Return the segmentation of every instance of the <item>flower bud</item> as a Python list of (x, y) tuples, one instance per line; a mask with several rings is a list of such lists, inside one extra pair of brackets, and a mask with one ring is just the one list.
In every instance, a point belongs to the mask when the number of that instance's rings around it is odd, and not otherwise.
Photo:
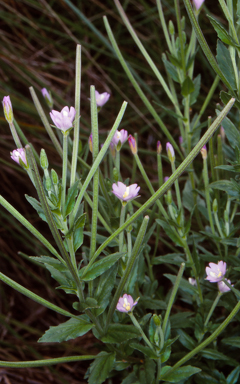
[(175, 153), (172, 145), (168, 142), (166, 145), (166, 147), (167, 155), (171, 163), (174, 163), (175, 161)]
[(171, 19), (169, 22), (169, 31), (170, 35), (174, 35), (175, 33), (175, 28), (173, 23)]
[(223, 141), (225, 141), (225, 138), (226, 136), (224, 128), (221, 126), (220, 129), (220, 134)]
[(89, 149), (92, 154), (93, 152), (93, 146), (92, 137), (92, 133), (89, 137), (88, 143), (89, 145)]
[(162, 151), (162, 146), (160, 141), (158, 141), (157, 144), (157, 154), (160, 155)]
[(198, 10), (199, 10), (202, 5), (204, 1), (205, 0), (193, 0), (193, 3), (197, 11)]
[(51, 169), (51, 175), (52, 181), (54, 185), (57, 185), (59, 181), (58, 178), (58, 176), (55, 170), (53, 169)]
[(153, 314), (153, 320), (155, 324), (157, 327), (160, 326), (161, 326), (162, 320), (162, 319), (161, 315), (158, 316), (157, 314)]
[(218, 211), (218, 205), (216, 197), (213, 202), (213, 209), (214, 213), (217, 213)]
[(23, 148), (19, 148), (10, 153), (11, 154), (11, 158), (16, 162), (23, 167), (27, 169), (29, 166), (27, 161), (25, 149)]
[(3, 107), (5, 118), (9, 124), (12, 123), (13, 123), (13, 113), (12, 106), (10, 98), (10, 96), (4, 96), (3, 101), (2, 100)]
[(51, 94), (52, 93), (45, 88), (44, 87), (41, 91), (43, 96), (44, 97), (47, 104), (50, 109), (54, 108), (53, 107), (53, 102)]
[(128, 140), (131, 151), (132, 151), (133, 155), (137, 154), (137, 146), (135, 138), (131, 135), (129, 135)]
[(205, 144), (200, 151), (203, 159), (204, 160), (208, 159), (207, 158), (207, 148)]
[(40, 164), (43, 170), (44, 169), (48, 169), (49, 163), (48, 164), (48, 159), (46, 153), (44, 149), (41, 149), (40, 156)]

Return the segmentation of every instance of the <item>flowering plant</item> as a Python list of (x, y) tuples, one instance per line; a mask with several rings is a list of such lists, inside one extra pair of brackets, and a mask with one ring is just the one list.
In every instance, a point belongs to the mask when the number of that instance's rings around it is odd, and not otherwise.
[[(90, 366), (84, 378), (91, 384), (101, 384), (105, 382), (150, 384), (167, 383), (205, 384), (218, 382), (235, 384), (239, 381), (240, 370), (236, 355), (240, 337), (239, 314), (239, 247), (237, 214), (240, 196), (239, 180), (231, 175), (239, 172), (240, 135), (238, 130), (239, 120), (231, 110), (234, 104), (239, 109), (238, 80), (238, 47), (236, 30), (239, 23), (239, 8), (235, 2), (226, 14), (232, 35), (215, 20), (210, 19), (224, 42), (219, 41), (217, 47), (217, 64), (202, 37), (197, 18), (201, 9), (199, 1), (193, 8), (188, 0), (183, 0), (194, 28), (190, 40), (176, 0), (178, 36), (172, 22), (167, 26), (160, 0), (156, 2), (169, 52), (162, 57), (167, 74), (164, 78), (132, 28), (119, 1), (114, 1), (125, 24), (159, 81), (171, 104), (171, 108), (150, 102), (145, 94), (149, 89), (149, 84), (142, 92), (143, 80), (138, 84), (134, 66), (124, 61), (106, 17), (104, 23), (114, 50), (145, 107), (139, 114), (147, 124), (143, 128), (144, 135), (133, 134), (132, 115), (126, 125), (125, 112), (127, 104), (124, 100), (112, 125), (104, 129), (103, 118), (109, 123), (111, 117), (98, 111), (109, 99), (109, 93), (99, 94), (94, 86), (90, 86), (90, 116), (84, 116), (83, 129), (80, 125), (81, 46), (77, 46), (74, 108), (64, 107), (61, 111), (51, 110), (50, 116), (57, 130), (52, 130), (49, 115), (45, 115), (35, 91), (31, 88), (33, 100), (61, 161), (61, 176), (58, 167), (52, 168), (47, 146), (39, 153), (28, 142), (13, 116), (13, 107), (9, 95), (3, 98), (4, 113), (16, 146), (11, 156), (21, 172), (26, 172), (36, 190), (35, 196), (26, 196), (27, 201), (45, 223), (51, 235), (46, 237), (5, 199), (0, 195), (0, 204), (12, 214), (44, 248), (43, 252), (34, 252), (29, 261), (42, 265), (56, 281), (68, 304), (63, 308), (29, 290), (0, 271), (0, 280), (44, 306), (66, 317), (62, 323), (51, 325), (39, 339), (40, 343), (64, 343), (87, 334), (96, 341), (92, 354), (64, 356), (52, 359), (18, 362), (0, 361), (1, 367), (35, 367), (73, 361), (90, 360)], [(196, 35), (202, 45), (217, 76), (199, 112), (199, 104), (202, 99), (199, 74), (195, 76), (194, 66)], [(217, 107), (215, 118), (204, 120), (203, 114), (216, 88), (220, 78), (229, 91), (221, 93), (222, 104)], [(53, 104), (50, 93), (44, 89), (43, 95), (49, 106)], [(150, 127), (166, 146), (166, 151), (156, 136), (149, 134)], [(213, 136), (222, 123), (224, 130), (221, 135)], [(120, 149), (128, 137), (129, 148)], [(159, 98), (159, 93), (151, 91), (151, 97)], [(128, 127), (130, 133), (120, 128), (121, 124)], [(146, 107), (152, 117), (144, 116)], [(107, 110), (113, 108), (110, 99)], [(174, 119), (174, 131), (169, 129)], [(180, 146), (174, 140), (180, 136)], [(208, 154), (205, 146), (208, 141)]]

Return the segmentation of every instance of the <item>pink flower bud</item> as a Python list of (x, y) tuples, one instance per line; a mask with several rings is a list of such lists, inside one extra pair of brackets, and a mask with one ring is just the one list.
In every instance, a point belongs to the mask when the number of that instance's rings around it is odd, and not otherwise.
[(168, 142), (166, 145), (166, 149), (168, 157), (171, 163), (174, 163), (175, 161), (175, 152), (172, 145)]
[(133, 154), (137, 154), (137, 146), (135, 138), (131, 135), (129, 135), (128, 140), (130, 148)]
[(92, 133), (89, 137), (88, 144), (89, 142), (89, 149), (92, 154), (93, 151), (93, 146), (92, 137)]
[[(225, 283), (224, 281), (220, 281), (219, 283), (218, 281), (218, 286), (219, 292), (223, 293), (227, 292), (231, 290)], [(233, 286), (234, 285), (232, 285), (230, 280), (227, 280), (228, 283)]]
[(193, 0), (193, 3), (197, 11), (199, 8), (200, 8), (205, 0)]
[(160, 155), (162, 151), (162, 146), (160, 141), (158, 141), (157, 144), (157, 154), (159, 154)]
[(11, 102), (10, 97), (11, 96), (4, 96), (3, 101), (2, 100), (3, 107), (5, 118), (6, 119), (8, 123), (13, 123), (13, 111)]
[(51, 108), (52, 110), (53, 105), (53, 101), (52, 99), (51, 92), (47, 92), (49, 91), (45, 88), (44, 87), (41, 91), (44, 98), (45, 98), (46, 102), (50, 109)]
[(203, 160), (207, 159), (207, 148), (205, 144), (200, 151), (203, 159), (205, 159)]

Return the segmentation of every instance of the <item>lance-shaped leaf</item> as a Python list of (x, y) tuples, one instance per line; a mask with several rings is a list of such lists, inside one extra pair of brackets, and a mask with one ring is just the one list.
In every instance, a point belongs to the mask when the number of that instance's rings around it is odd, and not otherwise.
[(79, 273), (80, 277), (83, 275), (85, 276), (81, 280), (88, 281), (95, 279), (98, 275), (99, 276), (103, 273), (118, 261), (121, 257), (125, 255), (125, 253), (118, 253), (120, 252), (113, 254), (105, 257), (95, 263), (88, 269), (86, 274), (84, 274), (86, 267), (82, 268)]

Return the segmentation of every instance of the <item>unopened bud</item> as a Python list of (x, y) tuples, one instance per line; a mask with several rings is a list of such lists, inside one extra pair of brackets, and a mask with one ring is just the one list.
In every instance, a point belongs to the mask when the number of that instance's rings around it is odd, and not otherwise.
[(157, 314), (153, 314), (153, 320), (155, 324), (157, 327), (160, 326), (161, 326), (162, 319), (161, 315), (158, 316)]
[(44, 97), (46, 102), (48, 106), (52, 111), (53, 108), (53, 102), (52, 98), (50, 90), (49, 92), (46, 88), (44, 88), (41, 90), (43, 97)]
[(93, 152), (93, 146), (92, 137), (92, 133), (89, 137), (88, 143), (89, 145), (89, 149), (92, 154)]
[(226, 136), (224, 128), (221, 126), (220, 129), (220, 134), (223, 141), (225, 141), (225, 138)]
[(47, 169), (49, 165), (48, 160), (46, 153), (44, 149), (41, 149), (40, 156), (40, 164), (42, 168), (43, 169)]
[(175, 161), (175, 153), (172, 145), (168, 142), (166, 145), (166, 149), (168, 157), (171, 163), (174, 163)]
[(129, 145), (131, 150), (134, 155), (137, 154), (137, 146), (135, 138), (131, 135), (129, 135), (128, 139)]
[(52, 182), (50, 177), (47, 177), (45, 180), (45, 184), (47, 191), (50, 191), (52, 188)]
[(5, 118), (9, 124), (12, 123), (13, 123), (13, 111), (11, 102), (10, 97), (11, 96), (4, 96), (3, 101), (2, 100), (3, 107)]
[(54, 185), (57, 185), (59, 181), (58, 178), (58, 176), (55, 170), (53, 169), (51, 169), (51, 175), (52, 181)]
[(216, 197), (213, 202), (213, 210), (216, 214), (218, 211), (218, 205)]
[(170, 20), (169, 23), (169, 31), (170, 35), (174, 35), (175, 34), (175, 30), (173, 22)]
[(162, 151), (162, 146), (160, 141), (158, 141), (157, 144), (157, 154), (159, 154), (160, 155)]
[(203, 159), (205, 159), (203, 160), (207, 159), (207, 148), (205, 144), (200, 151)]

